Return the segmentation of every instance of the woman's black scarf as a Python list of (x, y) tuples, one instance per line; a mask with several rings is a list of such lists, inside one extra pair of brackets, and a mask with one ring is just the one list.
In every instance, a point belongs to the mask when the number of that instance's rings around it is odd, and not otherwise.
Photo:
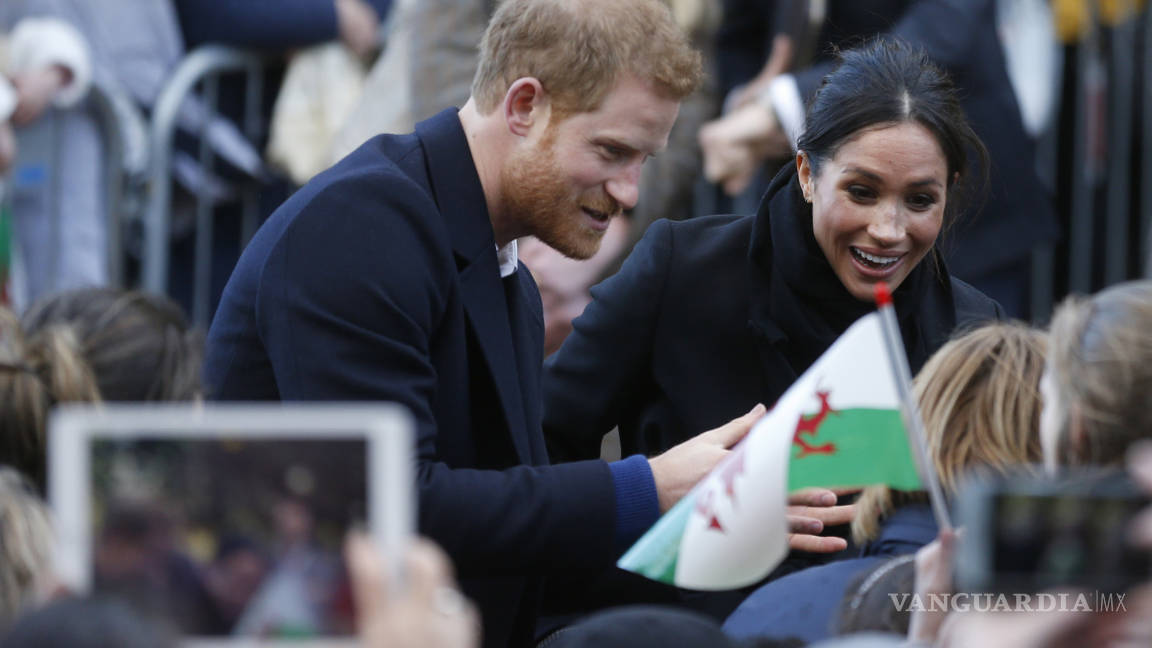
[[(811, 206), (803, 200), (795, 165), (789, 163), (773, 180), (760, 204), (753, 229), (750, 253), (755, 290), (763, 292), (754, 296), (753, 317), (758, 311), (775, 325), (786, 340), (780, 347), (798, 377), (817, 360), (853, 322), (876, 308), (873, 303), (860, 301), (851, 295), (839, 280), (814, 237)], [(948, 275), (938, 252), (934, 250), (913, 269), (894, 293), (894, 304), (912, 371), (917, 372), (935, 348), (954, 327), (956, 318)]]

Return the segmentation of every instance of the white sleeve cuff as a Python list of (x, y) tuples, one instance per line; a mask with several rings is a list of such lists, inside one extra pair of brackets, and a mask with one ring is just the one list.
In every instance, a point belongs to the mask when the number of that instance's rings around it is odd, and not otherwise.
[(792, 147), (796, 149), (798, 139), (804, 128), (805, 119), (803, 102), (800, 96), (798, 86), (793, 75), (789, 74), (781, 74), (772, 80), (761, 98), (770, 102), (780, 126), (787, 136)]
[(15, 109), (18, 101), (15, 90), (3, 75), (0, 75), (0, 124), (7, 121)]
[(92, 79), (91, 61), (87, 44), (81, 33), (69, 23), (49, 17), (34, 17), (21, 20), (12, 31), (9, 50), (9, 73), (19, 73), (55, 65), (63, 66), (71, 72), (71, 81), (61, 89), (54, 101), (56, 107), (67, 108), (79, 102), (87, 93)]

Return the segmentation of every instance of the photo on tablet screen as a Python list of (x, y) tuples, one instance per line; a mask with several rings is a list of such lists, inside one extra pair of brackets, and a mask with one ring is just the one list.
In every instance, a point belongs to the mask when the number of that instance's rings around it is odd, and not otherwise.
[(341, 559), (341, 546), (348, 528), (365, 520), (367, 491), (364, 440), (96, 440), (92, 441), (91, 499), (93, 593), (118, 595), (140, 606), (147, 606), (174, 622), (183, 634), (213, 636), (309, 637), (352, 634), (354, 622), (348, 585)]
[[(379, 501), (386, 498), (382, 463), (394, 463), (393, 471), (408, 460), (404, 444), (384, 453), (371, 425), (345, 422), (331, 429), (314, 416), (287, 422), (280, 409), (272, 419), (263, 416), (260, 427), (227, 425), (238, 410), (229, 407), (227, 414), (198, 414), (192, 424), (181, 425), (179, 415), (154, 428), (136, 416), (86, 417), (73, 411), (66, 419), (61, 436), (76, 442), (49, 461), (50, 494), (61, 518), (62, 562), (84, 591), (121, 598), (147, 614), (161, 617), (186, 637), (296, 639), (354, 635), (354, 605), (342, 555), (343, 542), (350, 528), (363, 527), (384, 538), (386, 526), (410, 528), (410, 513), (402, 504), (389, 514)], [(73, 477), (65, 478), (52, 471), (68, 471)]]

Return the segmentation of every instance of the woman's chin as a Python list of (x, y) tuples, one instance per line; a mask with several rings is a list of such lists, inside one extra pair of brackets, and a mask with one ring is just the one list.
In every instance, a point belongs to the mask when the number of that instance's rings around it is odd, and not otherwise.
[(881, 281), (887, 281), (889, 290), (893, 293), (901, 285), (905, 277), (901, 275), (896, 275), (887, 279), (881, 279), (863, 278), (858, 276), (852, 277), (849, 281), (845, 282), (843, 277), (841, 277), (841, 282), (852, 296), (861, 301), (868, 302), (873, 302), (875, 298), (875, 285)]

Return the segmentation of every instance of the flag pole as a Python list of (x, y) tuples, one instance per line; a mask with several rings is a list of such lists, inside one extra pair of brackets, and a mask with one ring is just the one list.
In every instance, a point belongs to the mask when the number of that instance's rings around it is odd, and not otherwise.
[(893, 305), (892, 295), (885, 282), (878, 282), (875, 286), (875, 299), (878, 309), (887, 355), (896, 380), (896, 385), (905, 427), (922, 477), (925, 484), (936, 520), (941, 531), (953, 528), (941, 486), (933, 464), (928, 454), (923, 422), (911, 388), (911, 377)]

